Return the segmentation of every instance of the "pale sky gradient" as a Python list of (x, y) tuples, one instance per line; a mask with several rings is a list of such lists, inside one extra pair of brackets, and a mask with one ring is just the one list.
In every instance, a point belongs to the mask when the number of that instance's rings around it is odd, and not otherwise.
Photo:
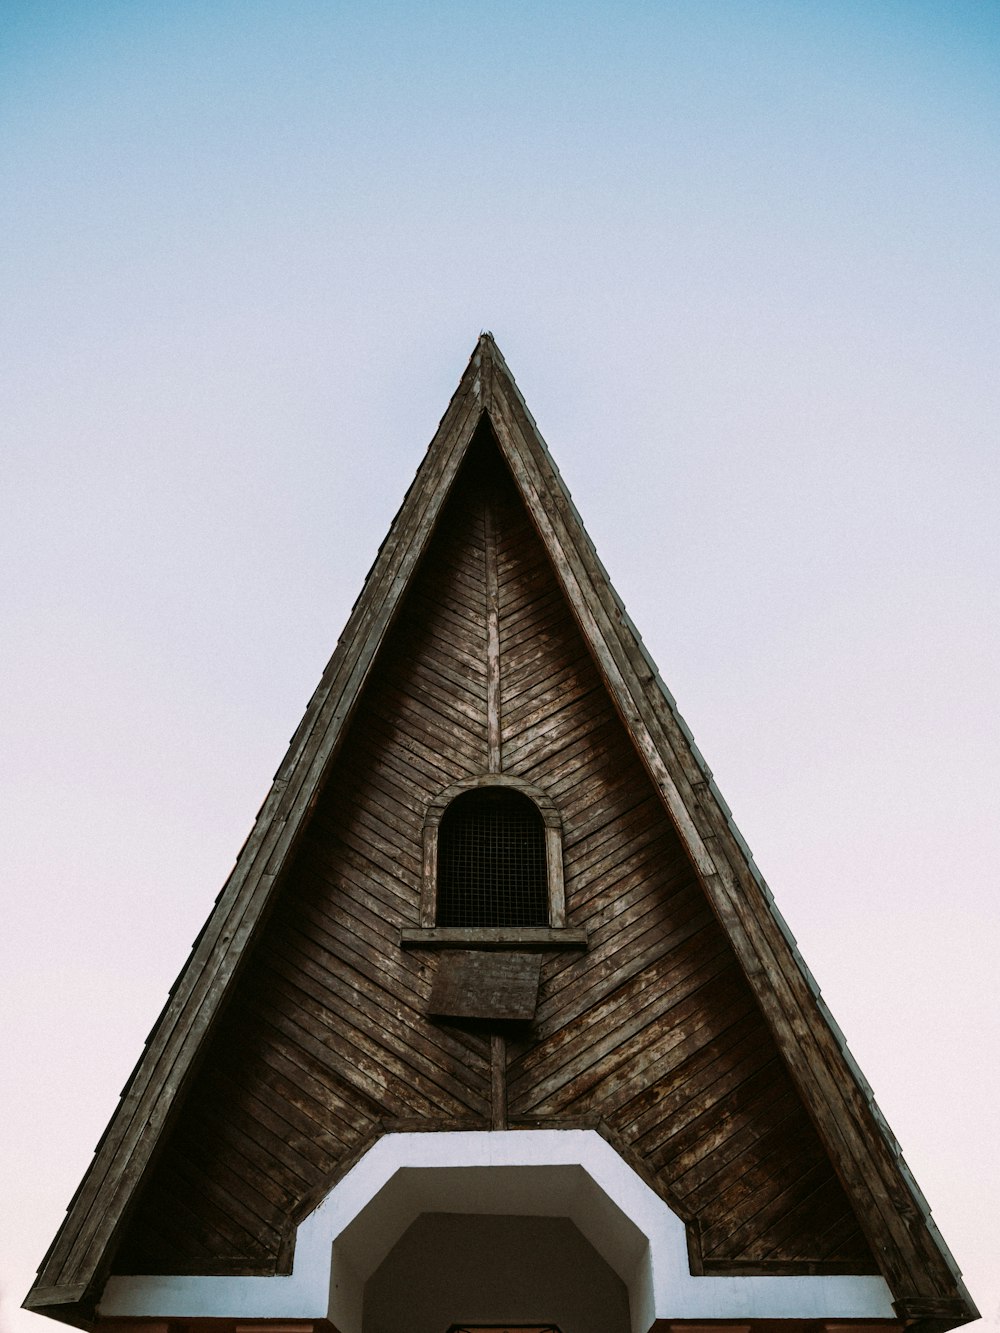
[(7, 1333), (55, 1327), (17, 1309), (152, 1025), (249, 827), (368, 568), (482, 328), (493, 329), (618, 588), (679, 703), (992, 1328), (1000, 1329), (998, 1114), (1000, 1077), (998, 421), (1000, 417), (1000, 6), (994, 0), (465, 4), (276, 0), (7, 0), (0, 13), (0, 238), (3, 752), (0, 1320)]

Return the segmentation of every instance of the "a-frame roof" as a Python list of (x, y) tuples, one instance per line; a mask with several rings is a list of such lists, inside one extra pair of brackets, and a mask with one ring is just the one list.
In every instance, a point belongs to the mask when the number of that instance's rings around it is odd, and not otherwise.
[(26, 1301), (26, 1307), (77, 1323), (86, 1323), (128, 1214), (153, 1161), (158, 1142), (173, 1121), (216, 1020), (299, 842), (379, 652), (407, 593), (477, 429), (486, 418), (591, 656), (725, 933), (895, 1298), (898, 1318), (932, 1331), (975, 1319), (977, 1313), (891, 1135), (799, 955), (704, 762), (609, 581), (531, 416), (490, 334), (483, 334), (379, 554), (243, 849), (144, 1052)]

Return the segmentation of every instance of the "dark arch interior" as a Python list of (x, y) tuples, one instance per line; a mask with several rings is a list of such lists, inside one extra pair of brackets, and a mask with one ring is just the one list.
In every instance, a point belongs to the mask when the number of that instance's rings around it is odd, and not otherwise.
[(363, 1333), (442, 1333), (457, 1326), (491, 1327), (499, 1333), (506, 1329), (554, 1327), (574, 1333), (628, 1333), (630, 1326), (628, 1291), (621, 1279), (567, 1217), (425, 1213), (418, 1217), (389, 1252), (364, 1288)]
[(449, 805), (442, 818), (438, 837), (437, 924), (446, 927), (505, 927), (544, 926), (549, 923), (544, 822), (535, 804), (521, 793), (504, 787), (485, 787), (461, 794)]

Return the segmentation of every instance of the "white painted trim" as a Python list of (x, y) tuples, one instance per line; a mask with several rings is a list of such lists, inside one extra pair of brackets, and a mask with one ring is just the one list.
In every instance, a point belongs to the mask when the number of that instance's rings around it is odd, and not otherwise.
[(691, 1276), (683, 1223), (595, 1131), (538, 1131), (390, 1134), (379, 1140), (298, 1227), (291, 1275), (266, 1277), (116, 1276), (107, 1282), (98, 1311), (102, 1317), (168, 1318), (329, 1319), (341, 1333), (362, 1333), (361, 1304), (364, 1284), (412, 1222), (424, 1211), (569, 1217), (625, 1282), (629, 1291), (633, 1333), (645, 1333), (656, 1318), (674, 1320), (819, 1319), (828, 1320), (893, 1319), (892, 1298), (884, 1278), (872, 1276)]

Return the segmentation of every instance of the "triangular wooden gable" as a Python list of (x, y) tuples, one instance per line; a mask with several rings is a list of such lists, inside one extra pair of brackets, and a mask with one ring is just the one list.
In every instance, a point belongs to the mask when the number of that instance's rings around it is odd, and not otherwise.
[(108, 1273), (285, 1273), (296, 1224), (379, 1135), (399, 1129), (483, 1129), (497, 1126), (496, 1064), (488, 1031), (427, 1014), (441, 955), (421, 914), (423, 826), (439, 793), (493, 772), (541, 790), (561, 814), (568, 933), (543, 941), (542, 988), (535, 1024), (507, 1035), (503, 1116), (513, 1129), (596, 1127), (687, 1224), (693, 1271), (709, 1273), (883, 1273), (900, 1320), (939, 1330), (976, 1317), (959, 1275), (685, 727), (615, 594), (492, 338), (484, 334), (392, 527), (235, 868), (150, 1040), (25, 1304), (71, 1322), (86, 1323)]

